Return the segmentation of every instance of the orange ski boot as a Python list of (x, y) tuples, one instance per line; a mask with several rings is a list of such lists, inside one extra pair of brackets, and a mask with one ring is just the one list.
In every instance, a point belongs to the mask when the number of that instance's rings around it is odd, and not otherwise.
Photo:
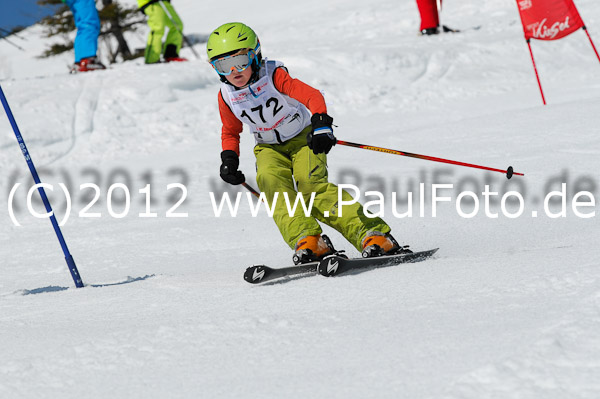
[(325, 235), (314, 235), (304, 237), (298, 240), (295, 249), (295, 253), (293, 256), (293, 261), (296, 265), (320, 260), (327, 256), (335, 253), (336, 252), (329, 238)]
[(364, 258), (405, 253), (413, 253), (408, 248), (408, 246), (401, 247), (393, 237), (389, 233), (385, 234), (377, 231), (372, 231), (367, 234), (362, 243), (363, 250), (362, 255)]

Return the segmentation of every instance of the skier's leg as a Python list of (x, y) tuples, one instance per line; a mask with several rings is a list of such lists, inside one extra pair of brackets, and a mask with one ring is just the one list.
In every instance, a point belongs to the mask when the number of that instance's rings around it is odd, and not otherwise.
[[(166, 7), (172, 18), (173, 22), (168, 17), (166, 22), (169, 29), (165, 42), (163, 53), (165, 58), (174, 57), (178, 57), (180, 50), (182, 46), (183, 38), (182, 31), (183, 33), (183, 23), (171, 3), (167, 2), (163, 2), (164, 6)], [(174, 26), (173, 21), (175, 24)]]
[(74, 43), (75, 61), (77, 64), (82, 59), (96, 56), (98, 45), (98, 38), (100, 30), (100, 22), (94, 0), (67, 0), (66, 4), (69, 6), (72, 11), (77, 31)]
[(439, 19), (436, 0), (416, 0), (419, 11), (421, 17), (421, 21), (420, 30), (431, 29), (438, 27), (439, 23)]
[(275, 207), (273, 218), (283, 238), (290, 247), (294, 249), (300, 238), (318, 235), (323, 231), (314, 217), (306, 217), (301, 206), (297, 208), (294, 214), (290, 216), (282, 193), (287, 193), (292, 205), (297, 195), (294, 185), (292, 174), (292, 162), (286, 154), (280, 152), (283, 145), (276, 145), (258, 144), (254, 149), (257, 165), (257, 181), (259, 189), (265, 194), (268, 204), (272, 205), (276, 192), (278, 197)]
[[(341, 195), (343, 201), (351, 201), (352, 197), (345, 191), (338, 192), (338, 187), (334, 184), (328, 182), (327, 159), (325, 154), (315, 155), (312, 150), (307, 147), (304, 133), (300, 133), (297, 137), (291, 140), (296, 143), (296, 150), (292, 155), (294, 177), (297, 183), (298, 191), (304, 194), (308, 199), (312, 192), (316, 192), (313, 210), (313, 216), (340, 232), (344, 237), (360, 251), (362, 251), (362, 241), (369, 232), (376, 231), (386, 234), (392, 229), (380, 218), (366, 218), (362, 206), (358, 202), (351, 205), (344, 205), (341, 217), (339, 213), (338, 195)], [(329, 216), (324, 216), (326, 211)]]
[(147, 7), (144, 12), (148, 17), (148, 23), (150, 30), (145, 51), (145, 63), (148, 64), (159, 62), (162, 51), (162, 40), (165, 30), (165, 26), (167, 22), (167, 17), (160, 5), (156, 3)]

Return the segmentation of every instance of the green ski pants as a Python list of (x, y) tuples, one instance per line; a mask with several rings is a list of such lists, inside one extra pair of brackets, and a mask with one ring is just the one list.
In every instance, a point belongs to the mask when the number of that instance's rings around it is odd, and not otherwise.
[[(364, 214), (362, 206), (358, 202), (351, 205), (344, 205), (341, 218), (338, 214), (338, 186), (328, 182), (327, 159), (325, 154), (315, 155), (306, 143), (306, 135), (311, 127), (308, 127), (294, 138), (282, 144), (257, 144), (254, 149), (256, 159), (258, 188), (266, 195), (268, 205), (273, 206), (274, 193), (279, 192), (273, 216), (274, 220), (287, 244), (293, 249), (300, 238), (311, 235), (319, 235), (322, 230), (317, 220), (326, 224), (337, 230), (353, 245), (362, 252), (362, 240), (369, 231), (390, 232), (390, 227), (380, 218), (367, 218)], [(293, 206), (297, 193), (302, 193), (306, 204), (309, 204), (311, 193), (316, 193), (311, 215), (306, 217), (300, 202), (291, 216), (282, 193), (288, 193), (290, 205)], [(342, 201), (352, 201), (352, 196), (343, 190)], [(328, 211), (328, 217), (323, 216)], [(294, 185), (295, 180), (297, 191)]]
[[(150, 30), (145, 51), (145, 63), (149, 64), (159, 62), (161, 54), (163, 54), (166, 46), (171, 44), (175, 46), (178, 54), (181, 48), (183, 40), (182, 32), (183, 30), (183, 23), (170, 2), (160, 2), (165, 6), (171, 17), (170, 18), (159, 3), (155, 3), (148, 6), (144, 11), (148, 18), (148, 23)], [(161, 42), (165, 32), (165, 27), (169, 30), (164, 44)], [(172, 18), (177, 26), (176, 27), (170, 19)]]

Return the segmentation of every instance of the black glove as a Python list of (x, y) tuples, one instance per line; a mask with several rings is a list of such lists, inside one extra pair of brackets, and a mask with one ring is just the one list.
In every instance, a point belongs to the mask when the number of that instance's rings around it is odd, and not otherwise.
[(221, 153), (222, 164), (220, 168), (220, 175), (223, 180), (228, 183), (233, 185), (237, 185), (241, 184), (245, 182), (245, 177), (243, 173), (238, 170), (239, 164), (239, 157), (236, 152), (230, 150), (226, 150)]
[(331, 150), (332, 146), (336, 144), (337, 140), (333, 133), (332, 126), (333, 118), (324, 113), (319, 113), (311, 116), (312, 131), (307, 136), (307, 143), (309, 148), (312, 149), (315, 154), (325, 153), (326, 154)]

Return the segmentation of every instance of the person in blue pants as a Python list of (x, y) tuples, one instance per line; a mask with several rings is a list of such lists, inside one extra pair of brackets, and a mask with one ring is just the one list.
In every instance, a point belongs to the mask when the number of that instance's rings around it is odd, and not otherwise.
[(100, 31), (100, 21), (94, 0), (62, 0), (72, 11), (77, 32), (74, 44), (75, 58), (75, 63), (72, 69), (72, 73), (79, 72), (84, 72), (105, 69), (105, 67), (97, 58), (98, 38)]

